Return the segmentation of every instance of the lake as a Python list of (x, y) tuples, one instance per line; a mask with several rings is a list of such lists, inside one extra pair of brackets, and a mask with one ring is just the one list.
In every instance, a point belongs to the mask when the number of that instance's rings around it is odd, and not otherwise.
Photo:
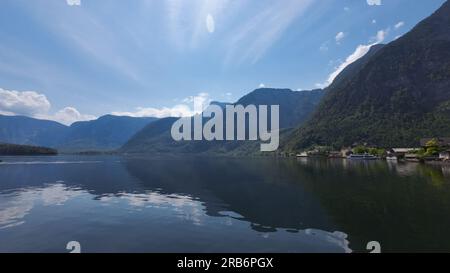
[(383, 252), (414, 251), (450, 251), (450, 166), (433, 166), (411, 163), (390, 163), (382, 161), (358, 162), (345, 160), (253, 158), (162, 157), (126, 156), (56, 156), (52, 157), (0, 157), (0, 218), (0, 252), (68, 252), (65, 245), (70, 241), (79, 241), (82, 252), (367, 252), (366, 246), (369, 241), (379, 241)]

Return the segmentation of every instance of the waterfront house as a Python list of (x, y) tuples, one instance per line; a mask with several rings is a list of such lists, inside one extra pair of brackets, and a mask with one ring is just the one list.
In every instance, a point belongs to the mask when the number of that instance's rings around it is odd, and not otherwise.
[(439, 159), (445, 161), (450, 160), (450, 150), (446, 150), (448, 151), (443, 151), (439, 153)]
[(340, 152), (341, 153), (341, 157), (345, 158), (351, 154), (352, 154), (352, 148), (350, 147), (344, 147), (346, 148), (342, 148)]
[(408, 155), (408, 158), (411, 159), (417, 159), (416, 152), (419, 151), (419, 148), (392, 148), (389, 153), (390, 156), (394, 156), (398, 158), (403, 158), (407, 159), (406, 155)]
[(329, 158), (342, 158), (344, 157), (341, 152), (342, 151), (330, 151), (328, 155)]
[(420, 149), (418, 148), (392, 148), (391, 151), (396, 154), (400, 154), (413, 153), (417, 152)]

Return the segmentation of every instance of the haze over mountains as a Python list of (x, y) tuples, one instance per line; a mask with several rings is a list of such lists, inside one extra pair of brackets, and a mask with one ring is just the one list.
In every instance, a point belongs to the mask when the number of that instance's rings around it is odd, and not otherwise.
[[(407, 34), (386, 45), (374, 45), (366, 55), (346, 67), (335, 79), (331, 85), (323, 90), (301, 91), (264, 88), (255, 90), (238, 100), (235, 104), (280, 105), (280, 122), (282, 146), (283, 150), (298, 151), (316, 145), (334, 146), (338, 148), (356, 143), (367, 143), (374, 146), (385, 147), (416, 147), (422, 137), (450, 136), (450, 4), (448, 0), (440, 9), (419, 24)], [(259, 152), (259, 143), (254, 141), (225, 141), (221, 142), (195, 141), (184, 141), (176, 142), (171, 138), (170, 129), (176, 118), (141, 118), (105, 116), (93, 121), (75, 123), (68, 127), (52, 121), (45, 121), (24, 117), (0, 116), (0, 142), (46, 146), (59, 148), (66, 151), (95, 150), (112, 150), (120, 148), (120, 152), (133, 153), (195, 153), (250, 154)], [(222, 107), (228, 103), (214, 102)]]
[[(243, 154), (257, 152), (258, 143), (237, 141), (219, 142), (211, 142), (207, 141), (195, 142), (185, 141), (177, 142), (172, 139), (170, 132), (171, 126), (178, 119), (173, 117), (159, 119), (155, 118), (142, 118), (106, 115), (92, 121), (75, 122), (70, 126), (66, 126), (53, 121), (41, 120), (20, 116), (0, 116), (0, 142), (43, 146), (52, 147), (64, 152), (101, 151), (110, 151), (118, 149), (123, 145), (120, 151), (130, 153), (195, 153), (229, 153), (233, 152)], [(246, 106), (250, 104), (261, 105), (280, 105), (280, 129), (288, 128), (292, 129), (304, 122), (315, 108), (324, 94), (324, 90), (302, 91), (294, 91), (287, 89), (278, 89), (262, 88), (254, 91), (241, 98), (236, 104)], [(211, 102), (222, 107), (232, 103)]]
[[(252, 154), (259, 151), (259, 142), (255, 141), (173, 141), (170, 131), (172, 125), (177, 118), (165, 118), (150, 124), (134, 136), (122, 147), (121, 151), (129, 153), (170, 153), (174, 154), (185, 153), (204, 153), (227, 154), (239, 155), (244, 154)], [(302, 91), (294, 91), (287, 89), (281, 89), (261, 88), (250, 93), (238, 100), (235, 104), (246, 106), (251, 104), (256, 105), (279, 105), (280, 113), (280, 129), (282, 129), (282, 135), (286, 134), (286, 130), (290, 128), (294, 128), (304, 122), (315, 108), (324, 94), (324, 90)], [(203, 124), (209, 119), (204, 118)]]
[(156, 118), (140, 118), (106, 115), (92, 121), (75, 122), (70, 126), (63, 125), (54, 121), (36, 119), (23, 116), (6, 116), (0, 115), (0, 142), (16, 144), (21, 144), (43, 146), (55, 148), (62, 151), (72, 152), (87, 151), (93, 150), (100, 151), (113, 150), (120, 147), (134, 134)]
[(59, 141), (60, 136), (66, 132), (67, 126), (61, 124), (55, 121), (43, 120), (22, 116), (8, 116), (0, 115), (0, 142), (15, 144), (21, 144), (43, 146), (51, 147)]

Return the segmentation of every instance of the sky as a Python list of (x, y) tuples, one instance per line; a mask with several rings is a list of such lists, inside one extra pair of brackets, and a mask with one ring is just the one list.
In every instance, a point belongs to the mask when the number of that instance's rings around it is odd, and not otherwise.
[(390, 42), (404, 34), (442, 5), (445, 0), (246, 0), (66, 0), (2, 0), (0, 11), (0, 115), (23, 115), (70, 124), (76, 121), (93, 119), (105, 114), (164, 117), (193, 115), (192, 102), (195, 97), (208, 101), (234, 102), (244, 95), (260, 87), (287, 88), (299, 91), (327, 87), (345, 67), (365, 54), (373, 44)]

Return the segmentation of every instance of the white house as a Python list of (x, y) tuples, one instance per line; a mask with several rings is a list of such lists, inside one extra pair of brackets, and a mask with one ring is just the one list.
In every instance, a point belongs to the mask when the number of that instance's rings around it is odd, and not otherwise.
[(450, 160), (450, 151), (442, 151), (444, 152), (440, 152), (439, 155), (439, 159), (444, 160)]

